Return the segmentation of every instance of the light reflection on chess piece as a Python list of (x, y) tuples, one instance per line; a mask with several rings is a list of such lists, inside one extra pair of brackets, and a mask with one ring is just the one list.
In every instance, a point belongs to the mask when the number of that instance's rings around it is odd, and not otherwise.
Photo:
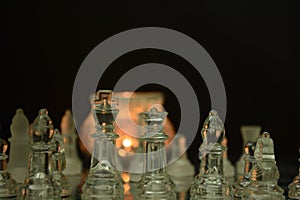
[(19, 107), (16, 111), (16, 113), (13, 118), (10, 126), (11, 136), (8, 141), (10, 142), (10, 147), (9, 160), (8, 164), (7, 169), (14, 177), (17, 182), (20, 183), (26, 178), (26, 174), (28, 169), (28, 159), (29, 137), (29, 123), (27, 118), (24, 114), (23, 110)]
[(0, 199), (5, 198), (16, 197), (17, 195), (17, 183), (11, 174), (12, 173), (7, 172), (7, 161), (8, 157), (6, 154), (6, 150), (7, 152), (8, 145), (6, 141), (0, 138)]
[[(66, 167), (64, 171), (64, 175), (71, 176), (80, 175), (82, 170), (82, 162), (79, 157), (78, 155), (77, 146), (77, 137), (75, 125), (74, 120), (72, 114), (70, 110), (66, 110), (64, 116), (62, 117), (61, 124), (61, 133), (64, 138), (64, 144), (66, 160)], [(78, 167), (73, 167), (76, 166)]]
[(177, 133), (172, 142), (175, 143), (172, 145), (171, 154), (171, 161), (172, 163), (167, 166), (167, 171), (176, 185), (175, 190), (177, 194), (177, 199), (181, 200), (185, 200), (187, 197), (187, 192), (189, 191), (191, 183), (193, 180), (195, 174), (195, 170), (194, 167), (188, 159), (186, 152), (186, 140), (185, 136), (179, 133)]
[(226, 200), (232, 199), (231, 189), (228, 184), (224, 177), (223, 169), (223, 153), (225, 149), (222, 143), (225, 136), (225, 131), (224, 126), (222, 121), (219, 117), (217, 111), (211, 110), (209, 114), (204, 123), (201, 132), (203, 141), (199, 149), (199, 158), (201, 161), (199, 174), (195, 177), (191, 185), (190, 193), (191, 197), (191, 200), (204, 199), (219, 199)]
[(137, 190), (138, 192), (138, 199), (141, 200), (155, 199), (168, 200), (176, 200), (175, 185), (171, 178), (168, 174), (166, 170), (166, 159), (165, 142), (169, 137), (164, 133), (163, 128), (167, 114), (167, 112), (162, 111), (161, 113), (158, 109), (154, 107), (150, 107), (150, 111), (143, 112), (139, 114), (143, 119), (146, 125), (145, 129), (146, 133), (140, 138), (143, 142), (145, 154), (144, 173), (139, 181)]
[[(72, 193), (70, 185), (68, 178), (63, 172), (65, 169), (66, 165), (65, 152), (64, 143), (64, 139), (62, 135), (60, 133), (58, 129), (54, 129), (53, 141), (53, 152), (52, 159), (53, 165), (52, 163), (53, 169), (53, 177), (56, 182), (59, 186), (61, 190), (60, 196), (62, 197), (66, 197), (71, 196)], [(76, 168), (75, 164), (73, 167)]]
[[(300, 164), (299, 167), (298, 175), (294, 177), (293, 181), (288, 185), (288, 194), (289, 198), (294, 199), (300, 199)], [(300, 162), (300, 157), (298, 160), (299, 164)], [(300, 147), (299, 149), (299, 154), (300, 152)]]
[(31, 126), (30, 135), (30, 145), (28, 159), (28, 172), (26, 177), (24, 181), (19, 190), (17, 199), (20, 200), (38, 199), (41, 200), (54, 200), (61, 199), (60, 195), (61, 191), (59, 186), (54, 180), (53, 175), (52, 156), (52, 139), (54, 132), (53, 123), (46, 109), (40, 109), (39, 113), (34, 121)]
[(233, 192), (235, 199), (240, 199), (243, 197), (244, 193), (244, 191), (247, 185), (250, 184), (250, 172), (255, 164), (256, 162), (254, 155), (256, 144), (256, 142), (248, 142), (244, 148), (244, 161), (245, 159), (244, 173), (242, 176), (238, 177), (237, 181), (233, 184)]
[[(261, 133), (261, 126), (257, 125), (244, 125), (240, 127), (243, 144), (242, 148), (243, 147), (244, 148), (247, 143), (250, 142), (256, 142)], [(244, 164), (245, 166), (244, 154), (242, 153), (239, 159), (236, 164), (236, 179), (244, 174)]]
[(255, 165), (250, 172), (250, 179), (251, 179), (250, 183), (246, 186), (245, 191), (245, 195), (242, 197), (247, 200), (270, 200), (268, 199), (277, 200), (283, 200), (286, 198), (283, 196), (284, 190), (279, 186), (278, 186), (277, 182), (279, 178), (279, 172), (278, 168), (276, 164), (274, 149), (274, 144), (268, 132), (264, 132), (257, 140), (256, 146), (254, 154), (256, 161)]

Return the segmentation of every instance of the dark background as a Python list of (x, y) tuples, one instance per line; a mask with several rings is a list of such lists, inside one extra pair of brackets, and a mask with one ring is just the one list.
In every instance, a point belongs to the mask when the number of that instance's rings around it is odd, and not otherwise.
[[(0, 122), (2, 126), (1, 136), (7, 139), (10, 135), (9, 126), (17, 108), (22, 108), (31, 123), (37, 115), (39, 109), (44, 107), (48, 109), (56, 127), (60, 126), (60, 121), (66, 109), (71, 108), (72, 102), (72, 87), (79, 67), (90, 51), (101, 42), (110, 36), (129, 29), (147, 26), (165, 27), (179, 31), (198, 41), (208, 52), (218, 67), (224, 81), (227, 95), (227, 114), (225, 124), (227, 136), (229, 140), (229, 158), (234, 164), (242, 153), (240, 126), (246, 124), (257, 124), (262, 126), (263, 130), (271, 133), (275, 145), (276, 159), (281, 173), (280, 184), (285, 187), (296, 174), (298, 169), (299, 127), (299, 74), (297, 68), (299, 68), (299, 1), (270, 1), (236, 0), (232, 1), (202, 0), (189, 2), (165, 1), (121, 1), (113, 3), (109, 1), (83, 1), (77, 2), (69, 0), (53, 1), (2, 1), (0, 7), (1, 23), (0, 48), (1, 74), (0, 85), (1, 89)], [(102, 87), (111, 88), (121, 75), (131, 68), (143, 63), (154, 62), (164, 63), (177, 69), (190, 81), (198, 95), (201, 112), (200, 126), (210, 110), (210, 102), (207, 89), (202, 79), (185, 60), (171, 53), (157, 50), (146, 49), (132, 52), (122, 56), (111, 65), (99, 83)], [(166, 93), (166, 108), (172, 121), (178, 127), (180, 112), (176, 98), (168, 89), (158, 85), (147, 85), (139, 90), (160, 90)], [(199, 163), (197, 156), (201, 139), (199, 133), (193, 144), (188, 150), (188, 155), (197, 168)]]

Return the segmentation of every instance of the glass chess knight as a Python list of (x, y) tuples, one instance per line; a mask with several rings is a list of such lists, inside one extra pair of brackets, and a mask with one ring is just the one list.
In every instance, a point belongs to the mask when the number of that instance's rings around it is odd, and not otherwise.
[(273, 141), (270, 136), (269, 132), (264, 132), (258, 139), (256, 143), (256, 147), (255, 149), (254, 156), (256, 160), (255, 164), (250, 172), (250, 183), (246, 187), (244, 191), (243, 199), (250, 200), (267, 200), (271, 199), (274, 200), (284, 200), (285, 198), (283, 195), (284, 191), (281, 187), (276, 184), (279, 178), (279, 171), (275, 161), (274, 146)]
[[(299, 165), (298, 175), (294, 177), (293, 181), (288, 185), (288, 194), (289, 198), (294, 199), (300, 199), (300, 167)], [(300, 157), (298, 160), (300, 164)], [(300, 147), (299, 149), (299, 154), (300, 152)]]
[(227, 200), (232, 199), (231, 191), (229, 186), (225, 179), (223, 172), (223, 153), (225, 149), (222, 144), (222, 142), (225, 136), (225, 131), (224, 126), (222, 121), (219, 117), (217, 111), (211, 110), (209, 114), (204, 123), (201, 131), (203, 142), (199, 149), (199, 158), (201, 161), (199, 174), (195, 177), (191, 185), (190, 192), (191, 200), (204, 199)]

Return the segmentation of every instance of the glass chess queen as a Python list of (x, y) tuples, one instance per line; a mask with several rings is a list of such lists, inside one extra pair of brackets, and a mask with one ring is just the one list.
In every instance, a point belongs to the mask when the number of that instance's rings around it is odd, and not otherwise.
[(145, 129), (146, 133), (140, 138), (143, 141), (145, 157), (144, 164), (144, 172), (139, 182), (137, 187), (139, 200), (152, 200), (156, 199), (163, 200), (176, 200), (175, 183), (171, 179), (169, 175), (166, 170), (166, 160), (165, 141), (169, 138), (163, 131), (163, 125), (168, 112), (160, 111), (154, 107), (153, 107), (148, 111), (140, 113), (140, 115), (143, 119), (146, 125)]

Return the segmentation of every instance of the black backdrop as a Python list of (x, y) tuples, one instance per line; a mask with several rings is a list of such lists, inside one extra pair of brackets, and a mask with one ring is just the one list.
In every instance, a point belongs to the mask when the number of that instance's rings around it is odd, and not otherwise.
[[(276, 158), (282, 175), (280, 179), (282, 186), (296, 174), (299, 143), (299, 93), (300, 89), (297, 68), (299, 64), (299, 1), (257, 1), (243, 0), (219, 1), (213, 0), (207, 1), (179, 2), (166, 0), (162, 1), (121, 1), (113, 3), (106, 1), (85, 1), (77, 2), (69, 0), (54, 1), (1, 1), (1, 36), (0, 41), (1, 55), (1, 89), (0, 122), (2, 126), (1, 136), (5, 138), (10, 137), (9, 126), (17, 108), (21, 106), (31, 123), (36, 116), (39, 109), (43, 107), (47, 108), (57, 128), (65, 110), (72, 105), (72, 88), (77, 71), (87, 54), (104, 39), (125, 30), (139, 27), (150, 26), (165, 27), (179, 31), (198, 41), (208, 52), (218, 67), (225, 84), (227, 96), (227, 114), (225, 123), (229, 144), (229, 158), (234, 164), (241, 154), (240, 126), (244, 124), (258, 124), (271, 133), (275, 144)], [(174, 67), (189, 64), (177, 56), (167, 52), (147, 49), (125, 54), (113, 63), (100, 81), (103, 87), (111, 88), (121, 75), (129, 69), (140, 64), (154, 61)], [(188, 78), (198, 95), (201, 112), (201, 125), (210, 109), (210, 102), (206, 86), (201, 77), (190, 69), (182, 72)], [(177, 101), (171, 91), (159, 85), (148, 85), (139, 89), (144, 90), (158, 89), (166, 92), (166, 106), (169, 116), (176, 126), (179, 121), (180, 113)], [(193, 163), (198, 167), (197, 151), (201, 140), (198, 134), (193, 144), (188, 150), (188, 154)]]

